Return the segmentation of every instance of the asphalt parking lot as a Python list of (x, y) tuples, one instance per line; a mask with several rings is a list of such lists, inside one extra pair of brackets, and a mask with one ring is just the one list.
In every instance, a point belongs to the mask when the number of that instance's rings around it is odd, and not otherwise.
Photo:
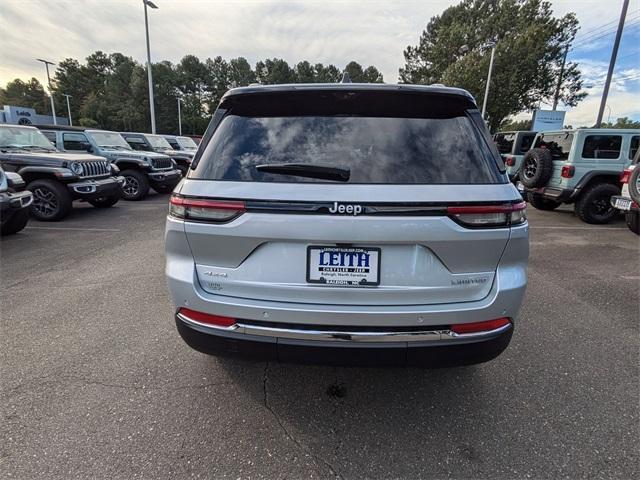
[(638, 478), (639, 402), (640, 241), (621, 221), (605, 226), (586, 226), (569, 211), (540, 212), (530, 208), (531, 242), (529, 289), (508, 351), (489, 364), (457, 369), (427, 370), (308, 367), (212, 358), (190, 350), (177, 334), (163, 274), (163, 230), (168, 196), (155, 195), (143, 202), (121, 203), (105, 212), (81, 204), (67, 220), (52, 225), (32, 221), (24, 232), (0, 242), (1, 295), (0, 478), (9, 478), (325, 478)]

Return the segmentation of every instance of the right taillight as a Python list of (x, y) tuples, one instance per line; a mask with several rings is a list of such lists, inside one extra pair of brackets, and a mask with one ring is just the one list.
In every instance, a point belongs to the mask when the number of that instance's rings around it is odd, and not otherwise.
[(628, 184), (629, 182), (630, 177), (633, 170), (631, 169), (625, 169), (621, 175), (620, 180), (621, 183), (624, 184)]
[(169, 212), (171, 216), (184, 219), (197, 221), (221, 223), (230, 221), (245, 212), (245, 203), (241, 201), (212, 200), (208, 199), (183, 197), (173, 194), (170, 200)]
[(526, 221), (526, 202), (520, 202), (513, 204), (491, 205), (473, 205), (453, 206), (447, 207), (447, 212), (450, 217), (463, 226), (474, 227), (498, 227), (521, 224)]

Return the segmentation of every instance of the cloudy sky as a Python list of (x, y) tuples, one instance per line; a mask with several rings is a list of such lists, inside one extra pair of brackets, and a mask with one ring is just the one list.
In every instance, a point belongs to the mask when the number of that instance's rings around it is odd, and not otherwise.
[[(365, 66), (373, 64), (381, 70), (387, 83), (397, 82), (398, 67), (403, 65), (403, 48), (417, 44), (419, 36), (430, 18), (456, 2), (437, 0), (379, 0), (359, 1), (348, 0), (296, 1), (242, 0), (233, 1), (193, 0), (154, 0), (160, 9), (150, 11), (150, 29), (153, 61), (168, 59), (174, 62), (189, 52), (203, 58), (220, 55), (226, 58), (244, 56), (253, 64), (260, 59), (276, 57), (283, 58), (292, 64), (304, 59), (313, 62), (332, 63), (341, 68), (352, 58)], [(145, 58), (143, 0), (0, 0), (0, 86), (17, 77), (25, 79), (34, 76), (42, 81), (46, 80), (44, 69), (34, 58), (45, 58), (54, 62), (69, 57), (82, 58), (96, 50), (125, 53), (142, 62)], [(589, 96), (577, 107), (568, 112), (566, 122), (575, 126), (593, 124), (596, 115), (622, 0), (553, 0), (552, 5), (557, 16), (572, 11), (577, 14), (582, 28), (568, 59), (580, 63)], [(605, 116), (640, 118), (640, 0), (631, 0), (617, 66)]]

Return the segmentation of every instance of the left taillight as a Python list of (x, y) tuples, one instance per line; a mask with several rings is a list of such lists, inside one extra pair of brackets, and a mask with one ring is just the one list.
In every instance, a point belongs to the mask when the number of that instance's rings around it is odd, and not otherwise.
[(520, 202), (513, 204), (491, 205), (473, 205), (453, 206), (447, 207), (447, 212), (450, 217), (458, 223), (468, 227), (498, 227), (521, 224), (526, 221), (526, 202)]
[(171, 216), (187, 220), (221, 223), (227, 222), (237, 217), (246, 211), (245, 203), (241, 201), (231, 201), (184, 197), (173, 194), (170, 200), (169, 212)]
[(628, 184), (631, 174), (633, 171), (633, 169), (625, 169), (621, 175), (620, 179), (620, 183), (624, 184)]
[(511, 167), (515, 166), (515, 157), (511, 156), (506, 156), (505, 159), (505, 165)]

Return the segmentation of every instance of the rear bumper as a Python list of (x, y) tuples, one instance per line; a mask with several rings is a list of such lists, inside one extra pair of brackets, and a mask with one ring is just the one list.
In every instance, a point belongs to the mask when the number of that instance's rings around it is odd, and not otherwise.
[(186, 343), (194, 349), (203, 353), (221, 356), (236, 356), (260, 360), (275, 361), (293, 363), (358, 366), (406, 366), (447, 367), (474, 364), (488, 361), (498, 356), (509, 344), (513, 331), (513, 324), (496, 330), (479, 334), (469, 334), (446, 338), (441, 331), (433, 331), (432, 338), (425, 334), (427, 339), (387, 341), (364, 341), (347, 338), (333, 338), (329, 340), (317, 340), (308, 338), (313, 335), (320, 337), (325, 334), (319, 332), (291, 335), (291, 330), (270, 329), (269, 335), (240, 333), (226, 329), (210, 327), (192, 321), (176, 313), (176, 323), (178, 331)]
[(544, 198), (555, 201), (561, 203), (569, 203), (574, 201), (577, 197), (579, 193), (580, 189), (565, 189), (553, 187), (545, 187), (541, 188), (526, 189), (526, 191), (540, 195)]
[[(624, 212), (635, 211), (635, 212), (640, 211), (640, 208), (631, 198), (623, 196), (612, 196), (610, 200), (611, 205), (615, 208), (617, 208)], [(627, 201), (629, 202), (629, 208), (621, 208), (616, 205), (617, 200)]]
[(121, 187), (124, 183), (124, 177), (119, 176), (117, 177), (112, 176), (104, 179), (94, 180), (88, 180), (77, 182), (67, 184), (67, 188), (72, 195), (74, 199), (80, 199), (89, 200), (102, 197), (107, 197), (121, 193)]

